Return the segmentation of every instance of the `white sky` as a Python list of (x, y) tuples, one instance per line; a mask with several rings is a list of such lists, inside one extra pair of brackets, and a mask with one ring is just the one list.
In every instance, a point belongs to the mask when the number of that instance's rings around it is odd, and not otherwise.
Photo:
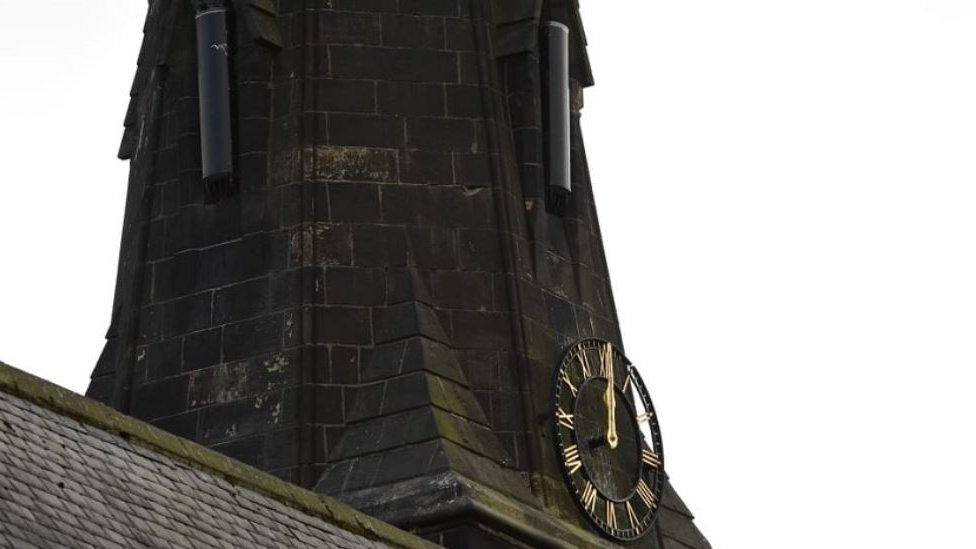
[[(960, 0), (740, 0), (628, 1), (582, 0), (597, 86), (588, 92), (584, 128), (627, 352), (642, 367), (661, 417), (669, 472), (716, 549), (976, 547), (971, 526), (976, 479), (972, 421), (976, 416), (976, 113), (976, 2)], [(0, 0), (0, 160), (0, 359), (82, 392), (108, 326), (128, 166), (115, 158), (146, 5), (143, 0)]]

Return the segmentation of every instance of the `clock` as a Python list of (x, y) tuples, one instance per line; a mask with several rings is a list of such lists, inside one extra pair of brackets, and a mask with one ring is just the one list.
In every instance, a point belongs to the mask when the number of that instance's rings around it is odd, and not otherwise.
[(552, 414), (555, 448), (569, 488), (585, 515), (605, 535), (616, 540), (627, 541), (639, 539), (650, 530), (656, 518), (665, 478), (663, 451), (658, 420), (647, 390), (636, 368), (611, 343), (596, 339), (586, 339), (570, 346), (554, 375)]

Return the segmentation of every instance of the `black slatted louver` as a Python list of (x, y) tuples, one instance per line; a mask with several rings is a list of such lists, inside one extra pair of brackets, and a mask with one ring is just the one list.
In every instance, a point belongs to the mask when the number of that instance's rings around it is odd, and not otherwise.
[(223, 2), (199, 2), (196, 15), (198, 80), (202, 175), (205, 187), (205, 195), (208, 203), (216, 202), (234, 193), (236, 186), (233, 167), (233, 152), (230, 77), (230, 42), (228, 38), (228, 11)]
[(543, 42), (545, 59), (543, 67), (545, 91), (543, 105), (545, 144), (545, 157), (547, 180), (547, 209), (554, 214), (563, 215), (571, 194), (570, 117), (569, 40), (569, 28), (560, 23), (551, 21), (543, 25)]

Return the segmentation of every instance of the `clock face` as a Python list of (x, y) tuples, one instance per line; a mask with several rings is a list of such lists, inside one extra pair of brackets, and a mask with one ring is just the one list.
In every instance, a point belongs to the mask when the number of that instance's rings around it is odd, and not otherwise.
[(555, 446), (569, 487), (584, 512), (605, 535), (618, 540), (634, 540), (647, 533), (654, 522), (663, 488), (664, 470), (660, 430), (650, 397), (638, 373), (628, 360), (608, 342), (588, 338), (570, 347), (556, 372), (553, 394), (553, 422)]

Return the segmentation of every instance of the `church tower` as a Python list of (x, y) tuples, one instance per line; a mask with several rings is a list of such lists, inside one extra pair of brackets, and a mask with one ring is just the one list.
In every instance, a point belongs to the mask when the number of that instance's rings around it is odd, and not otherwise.
[[(449, 547), (635, 546), (672, 549), (709, 547), (664, 472), (657, 419), (624, 356), (580, 129), (583, 89), (593, 84), (577, 0), (151, 0), (120, 153), (131, 165), (112, 323), (87, 394), (131, 415)], [(617, 424), (621, 448), (633, 449), (635, 476), (628, 481), (630, 455), (617, 459)], [(590, 426), (598, 434), (570, 443)]]

